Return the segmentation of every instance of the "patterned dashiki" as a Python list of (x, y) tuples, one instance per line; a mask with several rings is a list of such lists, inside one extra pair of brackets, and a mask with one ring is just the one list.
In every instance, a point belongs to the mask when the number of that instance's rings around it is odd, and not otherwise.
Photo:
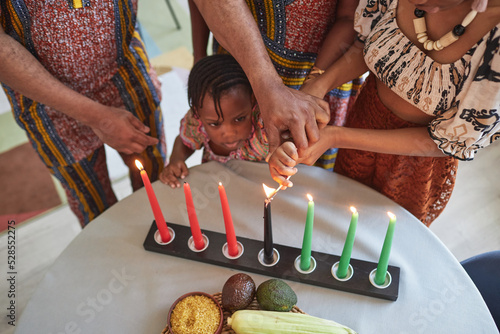
[[(328, 32), (334, 22), (337, 4), (337, 0), (246, 0), (261, 32), (265, 46), (276, 69), (285, 84), (292, 88), (299, 89), (315, 62), (317, 55)], [(329, 102), (331, 113), (330, 124), (340, 126), (344, 124), (347, 111), (353, 103), (363, 83), (363, 77), (343, 85), (329, 92), (324, 99)], [(332, 171), (338, 149), (333, 148), (328, 151), (317, 161), (316, 165)], [(214, 40), (214, 53), (224, 52), (218, 43)]]
[(428, 56), (415, 45), (399, 30), (396, 18), (398, 0), (361, 0), (355, 18), (355, 28), (358, 32), (360, 40), (364, 42), (365, 61), (372, 72), (383, 82), (402, 98), (420, 109), (426, 114), (436, 116), (428, 128), (430, 136), (444, 153), (462, 160), (472, 160), (478, 150), (492, 143), (500, 137), (500, 23), (479, 40), (463, 57), (450, 64), (440, 64)]
[(190, 109), (181, 121), (180, 132), (180, 137), (183, 143), (192, 150), (196, 150), (203, 149), (202, 162), (215, 161), (225, 163), (230, 160), (264, 161), (269, 151), (269, 147), (266, 134), (264, 130), (263, 123), (257, 107), (252, 112), (252, 129), (248, 139), (242, 147), (232, 152), (227, 156), (221, 156), (214, 153), (210, 147), (209, 142), (210, 140), (201, 121), (193, 115)]
[(426, 157), (378, 153), (340, 148), (334, 171), (371, 187), (399, 204), (428, 226), (438, 217), (448, 203), (454, 187), (459, 159), (471, 160), (477, 150), (495, 141), (499, 136), (500, 74), (500, 56), (499, 51), (500, 23), (482, 38), (460, 59), (450, 64), (439, 64), (424, 53), (406, 37), (398, 27), (396, 15), (398, 0), (362, 0), (357, 9), (355, 19), (355, 28), (359, 33), (359, 38), (364, 44), (364, 59), (372, 73), (346, 120), (346, 127), (386, 130), (419, 127), (423, 125), (408, 122), (398, 117), (381, 102), (378, 96), (376, 77), (402, 98), (429, 115), (435, 115), (428, 128), (430, 136), (446, 156), (440, 157)]
[[(1, 0), (0, 5), (0, 21), (5, 32), (25, 47), (53, 76), (72, 89), (104, 105), (127, 109), (152, 129), (150, 135), (159, 139), (160, 143), (155, 147), (150, 147), (139, 156), (151, 178), (156, 179), (163, 166), (166, 155), (166, 148), (160, 107), (159, 84), (150, 67), (143, 44), (135, 28), (136, 20), (137, 0), (118, 0), (108, 1), (86, 0)], [(70, 205), (82, 224), (86, 224), (116, 200), (110, 187), (103, 186), (109, 179), (105, 163), (103, 144), (92, 129), (56, 110), (26, 97), (3, 85), (17, 122), (26, 132), (32, 145), (51, 172), (65, 187)], [(131, 171), (133, 187), (137, 188), (140, 181), (137, 171), (126, 161)]]

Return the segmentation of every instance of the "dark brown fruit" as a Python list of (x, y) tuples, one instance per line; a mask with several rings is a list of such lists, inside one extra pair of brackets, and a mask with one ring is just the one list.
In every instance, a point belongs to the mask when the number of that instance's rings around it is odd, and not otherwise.
[(232, 312), (248, 307), (253, 300), (255, 295), (256, 290), (256, 286), (253, 280), (249, 275), (243, 273), (239, 273), (230, 277), (226, 282), (223, 287), (222, 292), (222, 304), (223, 308)]

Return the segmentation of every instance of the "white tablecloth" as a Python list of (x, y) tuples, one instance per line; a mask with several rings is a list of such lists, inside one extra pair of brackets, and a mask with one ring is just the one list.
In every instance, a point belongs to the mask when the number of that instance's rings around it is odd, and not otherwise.
[[(301, 248), (307, 205), (306, 193), (310, 193), (316, 202), (312, 250), (340, 256), (350, 221), (349, 205), (355, 205), (359, 212), (359, 219), (352, 257), (377, 263), (388, 224), (387, 210), (393, 212), (398, 218), (389, 265), (401, 267), (399, 299), (391, 301), (289, 281), (298, 296), (298, 306), (307, 313), (342, 323), (361, 333), (497, 333), (495, 325), (478, 291), (458, 262), (430, 230), (399, 206), (371, 189), (342, 176), (314, 167), (300, 166), (298, 174), (293, 177), (294, 187), (280, 192), (272, 203), (274, 243)], [(143, 189), (116, 204), (87, 226), (68, 247), (49, 270), (19, 319), (16, 333), (102, 333), (159, 334), (165, 326), (168, 310), (175, 299), (189, 291), (220, 292), (225, 281), (237, 271), (226, 268), (147, 251), (142, 246), (153, 220), (146, 193)], [(262, 240), (263, 228), (263, 183), (275, 188), (266, 164), (233, 161), (225, 165), (213, 162), (194, 167), (186, 179), (191, 187), (201, 228), (224, 233), (224, 227), (217, 185), (220, 180), (226, 188), (237, 236)], [(156, 181), (153, 186), (167, 221), (188, 226), (183, 188), (172, 189)], [(271, 277), (250, 273), (257, 285)]]

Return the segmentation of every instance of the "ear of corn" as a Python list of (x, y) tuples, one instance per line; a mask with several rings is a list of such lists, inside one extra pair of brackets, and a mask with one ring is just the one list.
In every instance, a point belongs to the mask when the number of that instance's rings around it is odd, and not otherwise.
[(356, 334), (356, 332), (349, 328), (333, 321), (299, 313), (252, 310), (240, 310), (235, 312), (232, 316), (228, 318), (227, 322), (237, 334), (293, 334), (297, 333), (304, 334), (321, 334), (325, 333), (334, 334)]

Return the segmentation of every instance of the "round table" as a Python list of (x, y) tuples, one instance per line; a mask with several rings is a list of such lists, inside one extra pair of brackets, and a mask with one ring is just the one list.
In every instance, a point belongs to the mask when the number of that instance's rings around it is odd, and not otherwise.
[[(387, 211), (395, 213), (397, 220), (389, 264), (400, 268), (399, 297), (394, 301), (286, 280), (298, 296), (297, 306), (308, 314), (337, 321), (361, 333), (497, 333), (495, 324), (478, 290), (456, 259), (428, 228), (397, 204), (371, 189), (352, 180), (316, 167), (300, 166), (298, 173), (292, 177), (294, 187), (279, 192), (272, 203), (273, 239), (277, 244), (298, 248), (302, 245), (307, 206), (306, 193), (314, 197), (315, 209), (312, 251), (341, 255), (351, 216), (350, 205), (357, 207), (359, 217), (352, 258), (377, 263), (388, 226)], [(145, 190), (141, 189), (113, 206), (88, 225), (64, 251), (49, 270), (19, 319), (15, 333), (132, 333), (162, 333), (169, 308), (178, 297), (190, 291), (220, 292), (226, 280), (240, 270), (190, 260), (145, 250), (143, 244), (153, 222), (153, 215)], [(185, 180), (190, 184), (201, 229), (224, 233), (224, 225), (217, 185), (220, 181), (225, 187), (237, 237), (262, 240), (264, 196), (262, 184), (277, 187), (269, 175), (267, 164), (242, 161), (231, 161), (226, 164), (212, 162), (193, 167)], [(156, 181), (153, 186), (167, 223), (189, 226), (183, 188), (173, 189)], [(250, 272), (257, 285), (271, 277)]]

